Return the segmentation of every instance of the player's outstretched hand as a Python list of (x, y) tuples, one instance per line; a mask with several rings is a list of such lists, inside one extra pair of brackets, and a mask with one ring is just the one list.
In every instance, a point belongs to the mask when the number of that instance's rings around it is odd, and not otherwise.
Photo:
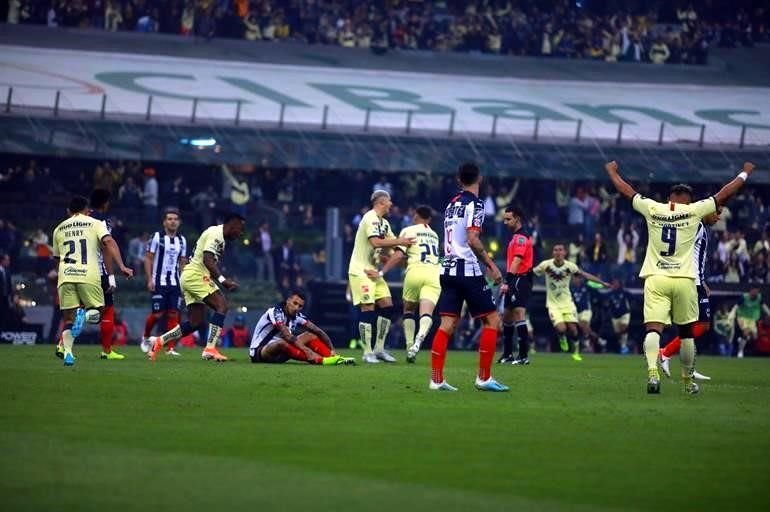
[(368, 270), (365, 270), (365, 274), (372, 280), (376, 280), (380, 278), (379, 273), (377, 270), (366, 269)]
[(225, 280), (222, 284), (223, 287), (229, 291), (233, 291), (239, 287), (238, 283), (233, 280), (229, 279), (225, 279)]
[(413, 237), (404, 237), (398, 239), (398, 245), (409, 246), (413, 245), (415, 243), (416, 239)]
[(119, 269), (125, 278), (129, 279), (133, 278), (134, 274), (134, 270), (128, 267), (123, 266)]
[(605, 165), (605, 170), (609, 173), (617, 173), (619, 168), (617, 162), (613, 160), (614, 161), (607, 162)]
[(147, 279), (147, 290), (150, 292), (155, 292), (155, 284), (151, 277)]
[(751, 162), (747, 161), (748, 162), (744, 162), (742, 171), (749, 175), (753, 172), (755, 168), (755, 164)]

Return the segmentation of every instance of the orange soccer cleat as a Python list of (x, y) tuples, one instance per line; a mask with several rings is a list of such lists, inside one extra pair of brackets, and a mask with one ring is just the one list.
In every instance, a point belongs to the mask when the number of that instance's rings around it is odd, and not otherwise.
[(150, 337), (149, 340), (151, 344), (151, 348), (148, 352), (147, 355), (151, 361), (155, 361), (158, 353), (162, 351), (162, 346), (163, 348), (162, 342), (160, 337)]
[(228, 360), (228, 358), (222, 354), (215, 348), (205, 348), (203, 351), (201, 356), (203, 360), (212, 360), (220, 362), (224, 362)]

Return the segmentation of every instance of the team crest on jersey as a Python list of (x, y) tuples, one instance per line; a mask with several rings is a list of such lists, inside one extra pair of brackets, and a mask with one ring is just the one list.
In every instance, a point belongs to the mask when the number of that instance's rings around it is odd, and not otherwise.
[(517, 240), (517, 245), (522, 246), (524, 246), (526, 241), (524, 237), (518, 237)]

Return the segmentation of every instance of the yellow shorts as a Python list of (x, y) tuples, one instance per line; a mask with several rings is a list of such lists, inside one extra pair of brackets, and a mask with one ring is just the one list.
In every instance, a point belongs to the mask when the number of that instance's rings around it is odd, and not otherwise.
[(592, 312), (591, 308), (586, 310), (580, 311), (578, 314), (578, 321), (581, 323), (585, 323), (583, 322), (590, 324), (592, 319)]
[(655, 322), (665, 324), (672, 322), (676, 325), (686, 325), (697, 321), (699, 317), (699, 303), (697, 290), (694, 279), (683, 277), (673, 277), (658, 275), (653, 275), (645, 278), (644, 291), (644, 323)]
[(434, 266), (415, 266), (407, 269), (403, 285), (403, 292), (402, 297), (405, 302), (411, 302), (415, 303), (422, 300), (426, 300), (431, 302), (436, 306), (441, 292), (439, 268)]
[(99, 308), (105, 305), (104, 293), (100, 283), (70, 283), (64, 282), (58, 288), (58, 293), (60, 304), (60, 310), (76, 309), (82, 305), (86, 308)]
[(381, 277), (374, 282), (366, 276), (359, 276), (349, 275), (349, 282), (354, 305), (367, 304), (373, 304), (380, 299), (392, 297), (385, 279)]
[(548, 304), (546, 305), (551, 321), (554, 326), (561, 323), (577, 323), (578, 321), (577, 309), (574, 303), (566, 303), (562, 304)]
[(743, 336), (747, 337), (751, 339), (757, 339), (758, 333), (757, 322), (751, 319), (745, 318), (737, 317), (737, 322)]
[(613, 329), (616, 333), (620, 331), (621, 327), (625, 326), (626, 329), (630, 324), (630, 313), (628, 313), (616, 318), (612, 317), (612, 323)]
[(188, 270), (189, 266), (184, 268), (180, 277), (180, 286), (185, 302), (187, 306), (197, 303), (203, 303), (205, 298), (220, 290), (209, 275), (193, 269)]

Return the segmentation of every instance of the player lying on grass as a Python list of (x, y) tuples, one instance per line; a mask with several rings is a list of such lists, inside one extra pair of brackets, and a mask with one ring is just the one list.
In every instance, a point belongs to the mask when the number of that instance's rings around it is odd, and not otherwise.
[[(305, 304), (305, 297), (302, 292), (296, 290), (291, 292), (284, 302), (270, 308), (261, 316), (253, 332), (249, 352), (252, 363), (284, 363), (290, 360), (294, 360), (321, 365), (346, 365), (355, 364), (354, 359), (340, 356), (335, 353), (332, 342), (327, 334), (300, 313)], [(300, 330), (305, 331), (298, 335)]]

